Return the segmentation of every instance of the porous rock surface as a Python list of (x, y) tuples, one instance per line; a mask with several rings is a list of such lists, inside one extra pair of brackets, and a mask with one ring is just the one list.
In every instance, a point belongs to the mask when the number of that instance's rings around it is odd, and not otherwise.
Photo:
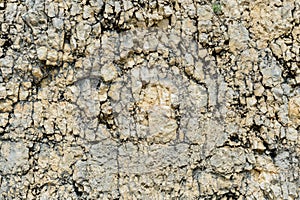
[(218, 1), (200, 0), (125, 0), (121, 1), (109, 0), (54, 0), (21, 0), (0, 1), (0, 199), (165, 199), (300, 199), (300, 51), (300, 2), (296, 0), (223, 0)]

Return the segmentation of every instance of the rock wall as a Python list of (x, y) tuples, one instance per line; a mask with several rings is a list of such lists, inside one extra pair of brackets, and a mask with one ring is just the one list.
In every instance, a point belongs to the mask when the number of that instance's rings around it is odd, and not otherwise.
[(222, 0), (214, 2), (207, 0), (136, 0), (132, 1), (96, 0), (54, 0), (5, 0), (0, 3), (0, 199), (173, 199), (300, 199), (300, 162), (300, 2), (296, 0)]

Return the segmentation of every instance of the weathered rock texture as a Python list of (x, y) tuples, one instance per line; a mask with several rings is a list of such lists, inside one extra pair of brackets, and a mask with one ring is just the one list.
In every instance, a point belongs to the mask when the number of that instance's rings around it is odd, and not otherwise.
[(101, 0), (65, 1), (35, 0), (5, 0), (0, 3), (0, 199), (162, 199), (300, 199), (300, 134), (300, 2), (296, 0), (223, 0), (216, 2), (205, 0), (141, 0), (129, 1)]

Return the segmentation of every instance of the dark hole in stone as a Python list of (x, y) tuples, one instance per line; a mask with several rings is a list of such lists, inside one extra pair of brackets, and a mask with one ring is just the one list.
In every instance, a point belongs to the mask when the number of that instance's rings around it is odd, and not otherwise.
[(229, 140), (233, 142), (237, 142), (235, 143), (239, 142), (239, 138), (237, 134), (235, 134), (230, 136), (229, 135)]
[(2, 34), (0, 37), (2, 39), (8, 39), (8, 34)]
[(255, 132), (260, 133), (261, 125), (253, 124), (250, 128), (250, 130)]
[(251, 145), (249, 138), (247, 138), (245, 143), (244, 146), (245, 148), (249, 148)]
[(244, 113), (241, 113), (241, 118), (245, 118), (246, 117), (246, 113), (242, 112)]
[(197, 168), (193, 169), (192, 175), (194, 179), (198, 179), (198, 175), (207, 168), (204, 167), (206, 166), (198, 166), (200, 167), (195, 167)]
[(296, 72), (294, 71), (289, 70), (285, 70), (283, 73), (284, 80), (287, 82), (289, 81), (287, 80), (291, 80), (295, 79), (296, 75)]
[(64, 94), (62, 93), (59, 94), (59, 99), (58, 100), (60, 101), (64, 100)]
[(69, 33), (65, 33), (64, 40), (65, 45), (66, 44), (70, 44), (70, 42), (71, 34)]
[(229, 200), (229, 199), (233, 200), (237, 200), (239, 198), (238, 195), (234, 194), (236, 193), (230, 192), (228, 192), (223, 195), (222, 196), (220, 199), (224, 199), (224, 197)]
[(101, 82), (100, 81), (99, 81), (96, 86), (97, 91), (99, 88), (100, 90)]
[(75, 182), (73, 182), (73, 184), (74, 190), (77, 196), (81, 197), (83, 194), (83, 192), (78, 190), (80, 189), (79, 188)]
[(277, 155), (277, 150), (275, 149), (271, 149), (268, 151), (270, 151), (269, 155), (270, 155), (273, 160)]
[(268, 147), (268, 143), (265, 141), (263, 141), (263, 145), (265, 146), (267, 150), (269, 150)]
[(1, 5), (0, 3), (0, 10), (5, 10), (6, 8), (6, 2), (4, 1), (5, 2)]
[(2, 47), (4, 47), (2, 48), (6, 50), (14, 43), (10, 40), (12, 39), (7, 39), (4, 43)]

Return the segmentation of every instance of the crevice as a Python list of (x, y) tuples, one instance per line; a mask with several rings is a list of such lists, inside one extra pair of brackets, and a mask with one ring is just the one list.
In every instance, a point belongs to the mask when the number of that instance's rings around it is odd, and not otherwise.
[(82, 186), (77, 183), (73, 180), (72, 183), (74, 191), (77, 197), (79, 197), (79, 198), (83, 196)]
[(117, 189), (118, 195), (115, 199), (114, 197), (115, 200), (120, 199), (121, 195), (120, 188), (120, 177), (121, 179), (120, 174), (120, 168), (121, 170), (120, 166), (119, 155), (120, 157), (119, 148), (120, 148), (122, 144), (121, 143), (119, 139), (118, 143), (116, 151), (117, 151), (116, 159), (117, 165)]

